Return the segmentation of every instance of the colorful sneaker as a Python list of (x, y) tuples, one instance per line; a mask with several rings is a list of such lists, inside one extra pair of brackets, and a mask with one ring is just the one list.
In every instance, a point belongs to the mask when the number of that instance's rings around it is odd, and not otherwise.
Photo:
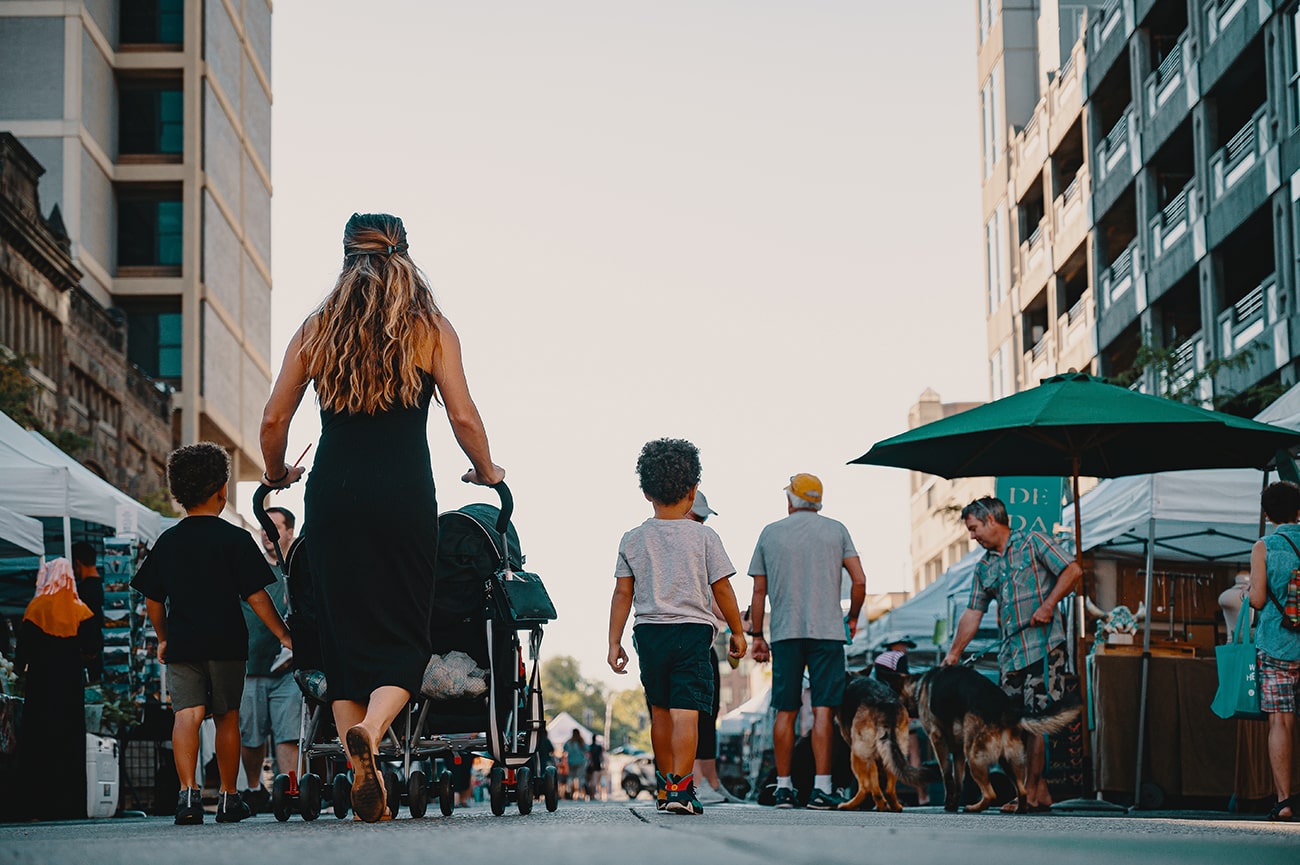
[(253, 815), (251, 810), (237, 792), (229, 792), (221, 791), (219, 795), (216, 822), (221, 823), (229, 823), (238, 822)]
[(798, 807), (797, 800), (793, 788), (776, 788), (774, 795), (773, 807), (780, 809), (793, 809)]
[(174, 822), (177, 825), (198, 825), (204, 823), (204, 813), (200, 789), (182, 789), (179, 794)]
[(669, 774), (666, 781), (667, 800), (665, 810), (670, 813), (679, 814), (702, 814), (704, 809), (695, 794), (692, 774), (681, 776)]
[(664, 811), (667, 803), (667, 795), (666, 786), (667, 780), (663, 774), (656, 771), (656, 811)]
[(810, 796), (806, 808), (813, 810), (837, 810), (846, 800), (834, 793), (828, 793), (815, 787)]

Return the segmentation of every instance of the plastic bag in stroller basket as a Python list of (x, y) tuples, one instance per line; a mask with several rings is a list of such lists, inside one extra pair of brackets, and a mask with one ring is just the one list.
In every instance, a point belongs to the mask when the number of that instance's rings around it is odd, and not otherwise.
[(530, 572), (502, 569), (495, 573), (496, 590), (494, 594), (498, 611), (501, 616), (517, 625), (532, 625), (551, 621), (557, 619), (557, 612), (539, 576)]

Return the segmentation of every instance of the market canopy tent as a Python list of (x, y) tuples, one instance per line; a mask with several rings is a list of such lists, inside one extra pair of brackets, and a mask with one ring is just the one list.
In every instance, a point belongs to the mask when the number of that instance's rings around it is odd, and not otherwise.
[(971, 575), (985, 551), (981, 548), (967, 553), (936, 579), (906, 602), (870, 623), (856, 634), (850, 654), (855, 655), (879, 650), (895, 641), (906, 638), (918, 643), (918, 647), (927, 647), (933, 640), (938, 622), (947, 622), (949, 614), (948, 599), (951, 587), (964, 581), (968, 592)]
[(0, 506), (31, 517), (56, 517), (64, 520), (64, 549), (59, 553), (70, 556), (70, 519), (78, 519), (112, 527), (118, 524), (118, 507), (125, 507), (134, 515), (138, 537), (151, 544), (161, 532), (160, 515), (136, 501), (101, 478), (38, 434), (28, 431), (0, 412), (0, 475), (4, 480), (0, 487)]
[(44, 555), (43, 525), (37, 520), (24, 516), (6, 508), (0, 506), (0, 557), (18, 556), (23, 557), (31, 555), (39, 557)]

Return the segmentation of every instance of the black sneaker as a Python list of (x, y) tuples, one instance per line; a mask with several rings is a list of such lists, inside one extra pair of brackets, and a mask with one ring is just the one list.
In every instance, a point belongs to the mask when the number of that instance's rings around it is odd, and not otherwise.
[(806, 806), (810, 810), (837, 810), (846, 800), (834, 793), (828, 793), (814, 787)]
[(250, 816), (254, 816), (260, 813), (267, 813), (270, 809), (270, 793), (264, 787), (260, 786), (254, 789), (248, 789), (241, 792), (240, 796), (250, 811)]
[(776, 788), (774, 795), (773, 807), (780, 809), (792, 809), (798, 807), (797, 800), (793, 788)]
[(174, 822), (177, 825), (197, 825), (204, 823), (204, 813), (201, 796), (201, 791), (197, 789), (182, 789), (179, 794)]
[(680, 776), (670, 774), (667, 778), (666, 789), (667, 795), (665, 809), (668, 813), (694, 815), (703, 813), (703, 807), (696, 796), (692, 775)]
[(216, 817), (216, 823), (229, 823), (238, 822), (253, 815), (251, 810), (237, 792), (223, 792), (219, 793), (218, 805)]

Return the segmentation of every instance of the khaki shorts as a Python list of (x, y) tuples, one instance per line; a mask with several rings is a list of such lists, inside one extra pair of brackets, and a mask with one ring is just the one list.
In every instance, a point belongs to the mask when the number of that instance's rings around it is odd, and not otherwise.
[(243, 690), (246, 660), (221, 661), (171, 662), (167, 664), (167, 682), (174, 712), (201, 706), (207, 708), (209, 714), (216, 716), (239, 710)]

